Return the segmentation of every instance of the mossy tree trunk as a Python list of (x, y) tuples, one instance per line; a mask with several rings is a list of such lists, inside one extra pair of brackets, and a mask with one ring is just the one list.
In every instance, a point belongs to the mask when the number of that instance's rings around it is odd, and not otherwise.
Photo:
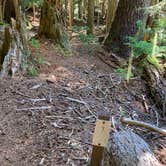
[(144, 13), (143, 8), (147, 7), (149, 4), (149, 0), (133, 0), (135, 1), (127, 0), (120, 0), (117, 8), (116, 14), (107, 38), (105, 41), (104, 45), (110, 50), (117, 54), (117, 55), (125, 58), (129, 56), (131, 51), (129, 47), (126, 43), (128, 42), (128, 38), (127, 37), (135, 35), (137, 31), (137, 27), (136, 24), (138, 20), (142, 20), (144, 21), (146, 20), (146, 16)]
[(66, 48), (67, 47), (68, 49), (69, 45), (68, 40), (67, 33), (66, 33), (64, 28), (65, 28), (64, 24), (65, 20), (63, 19), (65, 19), (60, 10), (57, 5), (59, 1), (57, 0), (44, 0), (41, 12), (40, 24), (38, 32), (39, 37), (41, 37), (43, 36), (47, 38), (52, 39), (57, 43)]

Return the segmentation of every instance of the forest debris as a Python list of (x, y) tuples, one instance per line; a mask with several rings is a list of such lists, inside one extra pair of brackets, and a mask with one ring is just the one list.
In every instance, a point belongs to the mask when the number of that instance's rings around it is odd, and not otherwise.
[(31, 98), (31, 96), (24, 94), (21, 92), (17, 90), (13, 90), (11, 87), (12, 93), (15, 93), (22, 96), (27, 98)]
[(53, 108), (50, 106), (42, 106), (40, 107), (36, 107), (24, 108), (16, 109), (16, 111), (22, 111), (35, 110), (45, 110)]
[(84, 104), (90, 114), (93, 115), (96, 119), (97, 117), (89, 108), (88, 104), (84, 101), (72, 98), (68, 97), (65, 98), (71, 101), (76, 102), (82, 104)]
[(147, 104), (146, 101), (145, 97), (146, 96), (142, 95), (143, 103), (147, 114), (148, 112), (149, 114), (149, 109)]
[(111, 51), (110, 53), (106, 52), (103, 48), (102, 50), (97, 50), (97, 55), (101, 61), (102, 61), (109, 66), (115, 68), (120, 67), (124, 65), (125, 61), (124, 59), (117, 56), (113, 53)]
[(123, 118), (122, 117), (121, 122), (131, 125), (136, 125), (142, 127), (144, 127), (152, 131), (158, 132), (159, 133), (165, 136), (166, 136), (166, 130), (153, 125), (143, 122), (135, 120), (132, 120), (128, 118)]
[(39, 164), (40, 165), (42, 165), (44, 163), (45, 159), (43, 158), (42, 158)]
[(28, 99), (32, 102), (33, 102), (34, 105), (36, 102), (45, 101), (47, 100), (44, 98), (39, 99), (41, 98), (37, 99)]
[(34, 90), (40, 88), (42, 85), (43, 84), (39, 84), (35, 85), (29, 89)]

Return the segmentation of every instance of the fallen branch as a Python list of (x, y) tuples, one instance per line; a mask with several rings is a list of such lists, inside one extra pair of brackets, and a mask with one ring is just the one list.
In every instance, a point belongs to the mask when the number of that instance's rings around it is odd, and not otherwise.
[(53, 107), (49, 106), (42, 106), (40, 107), (34, 107), (26, 108), (16, 109), (16, 111), (22, 111), (35, 110), (40, 110), (51, 109)]
[(159, 133), (165, 136), (166, 136), (166, 130), (153, 125), (143, 122), (135, 120), (132, 120), (128, 118), (123, 118), (122, 117), (121, 122), (124, 123), (131, 125), (135, 125), (147, 128), (148, 129)]

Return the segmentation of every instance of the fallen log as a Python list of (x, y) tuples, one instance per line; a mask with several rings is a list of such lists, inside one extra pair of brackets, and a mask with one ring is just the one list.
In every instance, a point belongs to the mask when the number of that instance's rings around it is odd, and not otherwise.
[(122, 131), (113, 133), (110, 138), (109, 141), (107, 149), (105, 150), (104, 157), (102, 165), (105, 166), (163, 166), (159, 162), (155, 157), (153, 153), (150, 149), (148, 144), (139, 136), (131, 131), (127, 130), (128, 131)]
[(166, 73), (165, 69), (164, 71), (162, 71), (159, 69), (158, 69), (153, 65), (146, 63), (144, 66), (145, 71), (144, 74), (143, 78), (146, 80), (147, 87), (149, 88), (151, 96), (152, 96), (153, 100), (155, 103), (161, 110), (160, 114), (163, 116), (165, 116), (166, 114), (166, 79), (164, 78), (164, 74)]

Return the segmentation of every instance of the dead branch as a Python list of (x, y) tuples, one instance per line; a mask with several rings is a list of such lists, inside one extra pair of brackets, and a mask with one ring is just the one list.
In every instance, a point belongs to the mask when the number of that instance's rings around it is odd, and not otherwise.
[(135, 120), (132, 120), (128, 118), (123, 118), (122, 117), (121, 122), (124, 123), (131, 125), (135, 125), (146, 128), (153, 131), (157, 132), (165, 136), (166, 136), (166, 130), (153, 125), (143, 122)]
[(42, 106), (40, 107), (34, 107), (26, 108), (16, 109), (16, 111), (23, 111), (36, 110), (42, 110), (51, 109), (53, 107), (49, 106)]

